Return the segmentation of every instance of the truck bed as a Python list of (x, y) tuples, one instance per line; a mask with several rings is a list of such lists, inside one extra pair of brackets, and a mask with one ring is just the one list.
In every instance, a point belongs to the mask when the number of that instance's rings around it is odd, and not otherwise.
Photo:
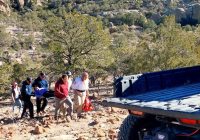
[(125, 97), (111, 98), (109, 98), (103, 101), (104, 104), (114, 107), (117, 107), (125, 109), (130, 109), (141, 111), (152, 114), (162, 115), (171, 117), (182, 118), (200, 119), (200, 83), (193, 83), (195, 84), (190, 84), (177, 87), (174, 87), (156, 91), (145, 92), (145, 93), (129, 95)]

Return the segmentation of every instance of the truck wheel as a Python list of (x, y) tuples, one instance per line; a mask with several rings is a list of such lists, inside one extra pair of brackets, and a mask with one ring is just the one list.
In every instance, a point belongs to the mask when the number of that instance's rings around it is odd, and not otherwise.
[(138, 128), (134, 128), (134, 125), (137, 120), (137, 118), (132, 115), (128, 115), (130, 116), (127, 116), (120, 127), (120, 130), (118, 134), (118, 140), (136, 140), (140, 139), (138, 137), (137, 131), (136, 129)]

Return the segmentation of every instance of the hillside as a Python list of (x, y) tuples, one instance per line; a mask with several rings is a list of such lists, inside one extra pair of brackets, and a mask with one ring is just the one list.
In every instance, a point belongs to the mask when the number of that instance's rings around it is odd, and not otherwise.
[[(95, 105), (95, 110), (88, 112), (84, 113), (84, 117), (79, 119), (73, 120), (67, 119), (62, 116), (62, 111), (60, 114), (61, 117), (56, 121), (53, 116), (54, 113), (53, 100), (49, 100), (49, 103), (45, 113), (39, 117), (34, 118), (36, 119), (29, 120), (29, 118), (19, 119), (19, 114), (17, 109), (15, 113), (11, 111), (11, 105), (10, 107), (11, 101), (8, 99), (0, 102), (1, 107), (0, 116), (0, 139), (10, 139), (21, 140), (21, 139), (25, 140), (36, 139), (41, 140), (45, 139), (54, 140), (60, 139), (65, 140), (90, 140), (103, 139), (101, 140), (110, 139), (116, 139), (118, 130), (121, 122), (127, 115), (129, 113), (125, 110), (115, 108), (105, 107), (99, 104), (100, 100), (94, 100), (92, 105)], [(32, 100), (35, 106), (35, 99)]]
[(44, 1), (20, 0), (12, 1), (0, 0), (0, 48), (1, 52), (0, 61), (0, 73), (5, 76), (0, 77), (0, 83), (2, 83), (2, 92), (8, 89), (10, 82), (14, 80), (21, 82), (26, 76), (30, 75), (35, 78), (39, 71), (44, 71), (49, 75), (49, 80), (53, 82), (60, 74), (67, 70), (72, 70), (76, 76), (83, 70), (88, 70), (91, 76), (96, 77), (94, 79), (103, 78), (109, 75), (113, 76), (159, 70), (199, 64), (199, 29), (198, 25), (200, 21), (200, 2), (197, 0), (134, 0), (125, 1), (121, 0), (116, 1), (112, 0), (90, 0), (92, 1), (82, 0), (56, 1), (52, 2)]
[[(114, 90), (108, 85), (113, 85), (113, 79), (120, 76), (147, 72), (164, 70), (200, 64), (200, 0), (95, 0), (58, 0), (54, 1), (40, 0), (0, 0), (0, 110), (0, 139), (75, 139), (79, 140), (96, 139), (102, 140), (109, 139), (116, 139), (119, 127), (123, 119), (127, 116), (128, 112), (118, 109), (102, 106), (101, 102), (104, 97), (110, 96), (108, 90)], [(58, 121), (53, 119), (54, 104), (54, 100), (50, 99), (48, 105), (47, 112), (31, 120), (27, 118), (19, 119), (19, 114), (11, 112), (11, 105), (10, 94), (11, 84), (14, 80), (21, 86), (22, 81), (28, 77), (36, 78), (40, 72), (44, 72), (51, 88), (53, 88), (56, 81), (65, 71), (71, 71), (74, 78), (79, 75), (84, 71), (88, 71), (90, 80), (90, 96), (95, 107), (93, 111), (85, 113), (82, 119), (75, 119), (70, 121), (65, 118), (60, 118)], [(98, 96), (92, 95), (93, 91), (99, 90), (99, 86), (103, 86), (103, 96)], [(35, 108), (35, 99), (32, 97), (34, 104)]]

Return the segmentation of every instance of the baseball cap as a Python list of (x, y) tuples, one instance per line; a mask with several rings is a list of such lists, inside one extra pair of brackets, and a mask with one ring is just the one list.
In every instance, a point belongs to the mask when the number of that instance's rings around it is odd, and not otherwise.
[(71, 76), (72, 74), (69, 70), (68, 72), (67, 70), (66, 75)]

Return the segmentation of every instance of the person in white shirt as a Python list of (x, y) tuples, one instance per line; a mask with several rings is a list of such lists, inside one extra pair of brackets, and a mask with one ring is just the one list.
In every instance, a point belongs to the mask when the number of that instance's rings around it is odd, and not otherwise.
[(15, 109), (15, 106), (18, 106), (19, 110), (19, 113), (21, 111), (22, 107), (22, 103), (20, 99), (21, 91), (20, 93), (20, 88), (19, 88), (17, 83), (15, 82), (13, 82), (12, 87), (12, 92), (11, 90), (12, 94), (13, 108), (13, 113)]
[(72, 84), (72, 73), (69, 71), (67, 71), (66, 74), (68, 77), (68, 88), (70, 91)]
[(88, 78), (89, 76), (87, 72), (83, 72), (81, 77), (79, 77), (75, 78), (74, 82), (72, 84), (72, 88), (74, 91), (74, 111), (78, 112), (77, 113), (77, 117), (81, 117), (82, 115), (81, 116), (82, 110), (82, 106), (84, 103), (86, 96), (89, 96), (89, 80)]

